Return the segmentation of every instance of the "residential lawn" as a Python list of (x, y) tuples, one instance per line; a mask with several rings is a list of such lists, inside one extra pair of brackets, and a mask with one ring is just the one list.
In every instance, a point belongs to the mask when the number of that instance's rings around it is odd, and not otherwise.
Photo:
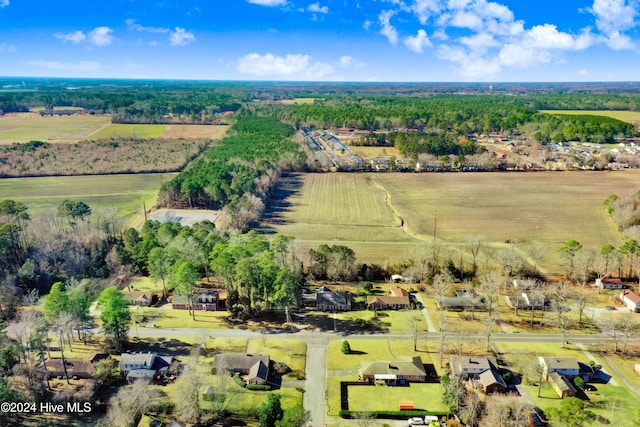
[(86, 139), (93, 139), (91, 140), (114, 138), (121, 138), (130, 137), (144, 139), (159, 138), (168, 126), (164, 124), (110, 124), (110, 125), (88, 136)]
[(225, 320), (229, 317), (229, 313), (225, 311), (195, 311), (195, 321), (192, 317), (188, 310), (180, 310), (167, 307), (155, 321), (155, 326), (162, 328), (197, 328), (220, 329), (225, 329), (229, 327)]
[[(149, 277), (143, 276), (135, 276), (131, 282), (130, 287), (132, 291), (152, 292), (159, 296), (162, 296), (163, 288), (162, 281), (155, 281)], [(125, 290), (129, 290), (126, 287)]]
[(416, 409), (435, 412), (448, 413), (449, 411), (448, 406), (441, 403), (444, 387), (439, 383), (411, 383), (409, 387), (391, 387), (383, 385), (371, 386), (352, 386), (348, 387), (349, 405), (349, 410), (354, 411), (394, 411), (399, 410), (399, 401), (413, 401)]
[[(361, 361), (382, 360), (394, 359), (401, 356), (420, 356), (424, 364), (434, 363), (438, 372), (438, 376), (442, 374), (438, 367), (436, 350), (437, 352), (436, 344), (431, 342), (425, 343), (423, 340), (418, 342), (418, 352), (414, 352), (413, 347), (413, 342), (409, 340), (379, 340), (351, 339), (345, 337), (351, 346), (352, 354), (344, 354), (341, 352), (342, 340), (336, 340), (329, 343), (327, 350), (327, 371), (359, 369)], [(355, 378), (352, 377), (351, 380), (357, 380), (357, 373)], [(428, 352), (424, 350), (427, 345)]]
[[(611, 425), (622, 426), (634, 426), (637, 415), (637, 402), (638, 396), (630, 390), (609, 371), (604, 367), (605, 372), (613, 376), (611, 381), (607, 384), (591, 384), (598, 390), (594, 392), (586, 392), (589, 402), (589, 409), (609, 420)], [(500, 350), (500, 358), (509, 365), (517, 372), (516, 368), (538, 363), (537, 357), (541, 355), (553, 355), (563, 357), (575, 357), (579, 362), (589, 363), (588, 357), (578, 348), (570, 345), (565, 349), (561, 349), (557, 344), (527, 343), (526, 347), (518, 343), (497, 343), (496, 347)], [(543, 379), (540, 398), (538, 395), (537, 378), (533, 385), (531, 380), (523, 384), (536, 405), (544, 410), (553, 407), (559, 407), (561, 400), (556, 393)], [(602, 365), (602, 361), (594, 356), (596, 363)]]
[(305, 373), (307, 345), (303, 341), (272, 338), (264, 338), (259, 339), (249, 338), (246, 352), (250, 354), (269, 354), (271, 359), (276, 362), (280, 362), (285, 364), (293, 371), (284, 377), (288, 379), (293, 379), (304, 378)]
[(418, 319), (418, 332), (426, 331), (426, 323), (422, 314), (419, 310), (383, 310), (379, 311), (363, 310), (357, 310), (353, 311), (341, 312), (311, 311), (305, 312), (305, 319), (311, 328), (334, 331), (334, 323), (336, 331), (375, 331), (379, 332), (388, 331), (412, 331), (408, 319), (414, 317)]
[[(624, 375), (626, 380), (631, 383), (640, 388), (640, 375), (635, 370), (635, 365), (640, 363), (640, 345), (636, 344), (629, 344), (627, 350), (627, 354), (625, 354), (620, 351), (616, 354), (613, 344), (602, 344), (594, 346), (596, 349), (604, 353), (608, 361), (621, 371)], [(619, 343), (619, 350), (622, 350), (623, 345)], [(607, 365), (605, 361), (605, 370)]]

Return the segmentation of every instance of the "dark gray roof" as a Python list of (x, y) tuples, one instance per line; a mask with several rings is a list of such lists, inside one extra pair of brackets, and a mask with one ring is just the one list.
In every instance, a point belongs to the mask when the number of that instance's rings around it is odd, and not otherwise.
[(498, 384), (505, 388), (507, 387), (506, 383), (502, 377), (496, 369), (490, 369), (480, 374), (479, 378), (483, 385), (487, 387), (494, 384)]
[(253, 365), (249, 371), (248, 376), (246, 380), (248, 381), (252, 379), (257, 378), (266, 381), (268, 374), (268, 365), (266, 365), (261, 361), (259, 361)]
[(133, 370), (128, 373), (127, 375), (127, 379), (151, 379), (155, 376), (156, 372), (155, 370), (149, 369), (136, 369), (138, 370)]
[(402, 356), (398, 359), (389, 361), (361, 361), (361, 375), (397, 375), (426, 376), (426, 371), (420, 357), (416, 356), (412, 357), (408, 356)]
[(225, 370), (250, 370), (258, 361), (262, 361), (267, 366), (269, 366), (270, 359), (270, 355), (258, 354), (232, 353), (224, 353), (215, 356), (214, 363), (216, 370), (221, 368)]
[(327, 291), (318, 291), (316, 294), (316, 305), (347, 305), (351, 304), (351, 294), (348, 292), (332, 292), (329, 290)]
[(121, 356), (119, 365), (121, 370), (122, 370), (123, 365), (139, 365), (146, 366), (150, 368), (153, 364), (156, 356), (156, 353), (147, 352), (149, 353), (122, 353)]
[(452, 356), (450, 359), (450, 366), (451, 370), (454, 375), (461, 375), (470, 370), (477, 371), (479, 370), (484, 371), (493, 369), (497, 369), (497, 360), (493, 357), (469, 356)]

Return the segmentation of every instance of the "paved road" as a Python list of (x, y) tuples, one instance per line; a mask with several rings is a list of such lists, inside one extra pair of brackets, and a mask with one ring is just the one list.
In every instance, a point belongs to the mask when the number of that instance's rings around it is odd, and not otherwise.
[(326, 337), (320, 336), (319, 337), (307, 339), (307, 355), (305, 375), (306, 382), (303, 403), (304, 407), (311, 412), (311, 420), (310, 425), (315, 426), (325, 426), (325, 413), (327, 406), (326, 389), (326, 363), (327, 345), (329, 341)]

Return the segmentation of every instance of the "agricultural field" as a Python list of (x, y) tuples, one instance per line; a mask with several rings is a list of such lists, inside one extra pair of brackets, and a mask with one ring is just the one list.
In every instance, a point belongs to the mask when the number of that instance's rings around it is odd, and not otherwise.
[(83, 115), (61, 116), (50, 116), (44, 117), (34, 113), (18, 113), (0, 116), (0, 145), (37, 140), (52, 143), (75, 143), (95, 133), (104, 127), (110, 125), (111, 117), (107, 115)]
[(94, 211), (101, 208), (115, 208), (121, 217), (131, 219), (136, 214), (142, 216), (143, 202), (149, 208), (153, 205), (161, 185), (176, 175), (175, 173), (165, 173), (163, 174), (139, 174), (96, 176), (23, 178), (8, 178), (0, 180), (0, 200), (11, 199), (24, 203), (32, 216), (42, 215), (51, 210), (55, 210), (60, 203), (66, 199), (77, 201), (82, 201), (89, 205)]
[(589, 115), (609, 117), (630, 123), (640, 122), (640, 112), (636, 111), (618, 110), (540, 110), (543, 113), (558, 115)]
[(165, 124), (110, 124), (110, 125), (86, 137), (86, 139), (90, 139), (94, 140), (114, 138), (132, 138), (147, 139), (160, 138), (167, 127)]
[(278, 190), (282, 199), (274, 203), (263, 224), (263, 231), (295, 236), (301, 249), (314, 248), (323, 243), (345, 245), (353, 249), (360, 262), (382, 264), (399, 262), (426, 244), (433, 242), (434, 227), (437, 233), (437, 240), (460, 245), (470, 236), (484, 236), (485, 242), (494, 248), (504, 247), (507, 240), (523, 243), (537, 241), (547, 245), (548, 249), (540, 266), (551, 272), (557, 271), (557, 252), (564, 242), (575, 238), (586, 246), (599, 248), (605, 244), (620, 245), (620, 236), (615, 226), (606, 213), (603, 202), (610, 194), (627, 195), (637, 192), (640, 187), (640, 171), (631, 170), (622, 172), (493, 173), (425, 174), (396, 174), (350, 173), (291, 175)]
[(183, 138), (187, 139), (191, 138), (198, 139), (211, 139), (218, 140), (223, 138), (226, 134), (229, 128), (227, 125), (167, 125), (161, 136), (162, 138), (173, 139), (179, 139)]

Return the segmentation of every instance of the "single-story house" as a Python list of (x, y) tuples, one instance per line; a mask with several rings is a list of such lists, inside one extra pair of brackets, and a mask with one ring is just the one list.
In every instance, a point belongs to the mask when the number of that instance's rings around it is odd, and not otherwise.
[(450, 369), (452, 374), (466, 379), (472, 378), (473, 379), (478, 379), (480, 374), (492, 369), (497, 370), (497, 360), (493, 357), (469, 356), (452, 356), (449, 363)]
[(142, 378), (153, 380), (157, 380), (165, 377), (170, 366), (174, 363), (175, 359), (170, 356), (160, 356), (155, 353), (149, 352), (146, 353), (141, 352), (137, 353), (122, 353), (120, 357), (119, 367), (121, 375), (125, 377), (130, 381)]
[(595, 281), (595, 286), (600, 289), (610, 290), (613, 289), (625, 289), (629, 287), (629, 285), (625, 283), (619, 278), (597, 278)]
[(487, 394), (496, 393), (504, 393), (507, 391), (507, 387), (506, 383), (502, 377), (497, 369), (492, 368), (480, 374), (478, 382), (478, 386), (480, 390)]
[(61, 376), (65, 376), (65, 366), (66, 368), (66, 374), (69, 378), (74, 377), (85, 379), (88, 379), (93, 377), (95, 373), (95, 367), (89, 360), (65, 358), (63, 363), (63, 359), (59, 358), (55, 358), (46, 360), (46, 368), (49, 378)]
[(553, 389), (557, 392), (559, 396), (563, 399), (567, 397), (575, 396), (576, 390), (569, 380), (564, 376), (557, 372), (553, 372), (548, 375), (548, 380)]
[(631, 290), (623, 290), (621, 293), (620, 298), (625, 306), (632, 312), (640, 312), (640, 296)]
[(262, 384), (266, 383), (268, 377), (270, 361), (270, 356), (263, 354), (224, 353), (215, 356), (214, 363), (214, 367), (216, 374), (221, 375), (225, 373), (232, 372), (246, 377), (245, 381), (254, 384)]
[(406, 309), (410, 308), (410, 299), (407, 291), (399, 287), (396, 286), (390, 289), (390, 296), (368, 296), (367, 301), (367, 305), (369, 309), (379, 310), (380, 309)]
[(402, 356), (397, 360), (361, 361), (360, 374), (360, 379), (365, 382), (380, 384), (395, 385), (403, 385), (410, 382), (425, 382), (427, 378), (426, 370), (419, 356)]
[(130, 304), (140, 306), (149, 306), (156, 303), (158, 299), (157, 295), (149, 292), (137, 291), (128, 291), (124, 293), (124, 297)]
[(325, 286), (321, 286), (316, 292), (316, 309), (324, 311), (328, 310), (333, 311), (346, 311), (351, 310), (352, 302), (352, 298), (350, 292), (333, 291)]
[(578, 362), (575, 358), (569, 357), (545, 356), (539, 356), (539, 362), (544, 374), (548, 380), (550, 374), (556, 372), (561, 375), (571, 378), (579, 376), (580, 372), (580, 366)]
[(518, 290), (532, 290), (538, 288), (538, 283), (532, 280), (523, 280), (513, 279), (512, 282), (514, 288)]
[[(192, 297), (192, 306), (194, 310), (205, 311), (217, 311), (219, 299), (218, 291), (207, 289), (205, 290), (199, 290), (195, 291)], [(182, 309), (184, 310), (189, 309), (189, 298), (185, 295), (174, 295), (172, 298), (172, 309)]]

